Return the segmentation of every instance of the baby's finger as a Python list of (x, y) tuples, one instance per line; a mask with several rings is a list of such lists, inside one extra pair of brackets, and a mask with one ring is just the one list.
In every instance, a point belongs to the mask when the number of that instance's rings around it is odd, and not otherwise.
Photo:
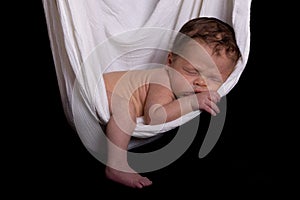
[(210, 103), (206, 103), (208, 104), (204, 104), (202, 110), (204, 110), (214, 116), (218, 115), (217, 114), (213, 108), (212, 110), (212, 105), (211, 107)]
[(214, 116), (216, 116), (216, 112), (215, 114), (214, 110), (212, 110), (209, 106), (205, 106), (202, 110), (203, 110), (209, 113)]
[(208, 103), (207, 101), (206, 107), (206, 111), (210, 113), (214, 116), (216, 116), (219, 112), (220, 114), (220, 111), (218, 107), (214, 102), (210, 101)]
[(217, 92), (212, 92), (214, 91), (210, 92), (209, 99), (215, 103), (219, 102), (221, 97), (220, 96)]
[(219, 107), (214, 103), (211, 103), (210, 105), (212, 110), (217, 114), (220, 113)]

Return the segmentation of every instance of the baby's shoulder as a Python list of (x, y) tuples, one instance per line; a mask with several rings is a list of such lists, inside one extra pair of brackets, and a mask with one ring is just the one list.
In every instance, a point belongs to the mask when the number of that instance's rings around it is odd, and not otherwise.
[(157, 68), (152, 70), (151, 76), (150, 83), (154, 83), (166, 86), (170, 85), (169, 84), (169, 77), (167, 72), (165, 68), (161, 67), (163, 68)]

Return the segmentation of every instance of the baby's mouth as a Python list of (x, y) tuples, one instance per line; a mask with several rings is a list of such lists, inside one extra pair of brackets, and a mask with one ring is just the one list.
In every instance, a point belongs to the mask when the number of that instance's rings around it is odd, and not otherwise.
[(180, 93), (180, 95), (181, 97), (186, 96), (192, 95), (198, 93), (200, 93), (204, 91), (208, 91), (204, 89), (198, 89), (200, 88), (196, 89), (192, 91), (184, 91)]
[(181, 97), (188, 96), (195, 94), (195, 92), (193, 91), (190, 91), (186, 92), (181, 92), (179, 96)]
[(191, 95), (197, 93), (194, 91), (190, 91), (192, 92), (185, 92), (185, 94), (186, 96)]
[(175, 94), (178, 94), (175, 96), (180, 97), (181, 97), (193, 95), (197, 93), (200, 93), (207, 90), (204, 88), (194, 88), (194, 90), (192, 89), (187, 89), (179, 91)]
[(200, 93), (206, 91), (208, 91), (208, 88), (206, 87), (194, 87), (194, 89), (193, 93)]

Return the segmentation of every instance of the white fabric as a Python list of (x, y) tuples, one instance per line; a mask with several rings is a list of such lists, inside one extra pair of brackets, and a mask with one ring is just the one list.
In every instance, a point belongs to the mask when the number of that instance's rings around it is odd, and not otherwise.
[[(43, 0), (49, 35), (62, 101), (66, 115), (69, 121), (76, 129), (84, 143), (94, 151), (96, 151), (102, 136), (99, 123), (104, 124), (109, 120), (109, 111), (105, 88), (102, 76), (104, 72), (119, 70), (127, 70), (139, 68), (156, 67), (163, 63), (166, 58), (166, 51), (157, 51), (157, 49), (168, 50), (173, 36), (173, 30), (178, 31), (182, 25), (190, 19), (201, 16), (211, 16), (216, 17), (232, 25), (236, 33), (237, 42), (242, 54), (242, 58), (237, 65), (235, 70), (219, 91), (222, 96), (226, 95), (236, 84), (247, 62), (250, 46), (250, 8), (251, 0), (168, 0)], [(140, 138), (150, 137), (177, 127), (199, 115), (200, 111), (195, 111), (176, 120), (163, 125), (151, 126), (143, 124), (142, 118), (137, 119), (138, 124), (133, 135)]]

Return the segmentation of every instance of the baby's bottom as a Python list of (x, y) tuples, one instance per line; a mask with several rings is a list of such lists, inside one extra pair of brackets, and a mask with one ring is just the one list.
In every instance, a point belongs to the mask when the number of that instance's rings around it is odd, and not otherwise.
[(106, 176), (110, 179), (114, 181), (130, 187), (137, 188), (142, 188), (151, 185), (152, 183), (147, 177), (143, 177), (131, 168), (128, 163), (127, 158), (127, 150), (130, 139), (133, 132), (135, 128), (136, 113), (133, 105), (127, 102), (122, 99), (119, 99), (118, 104), (112, 110), (112, 114), (110, 119), (107, 125), (106, 132), (108, 139), (108, 157), (106, 171)]

